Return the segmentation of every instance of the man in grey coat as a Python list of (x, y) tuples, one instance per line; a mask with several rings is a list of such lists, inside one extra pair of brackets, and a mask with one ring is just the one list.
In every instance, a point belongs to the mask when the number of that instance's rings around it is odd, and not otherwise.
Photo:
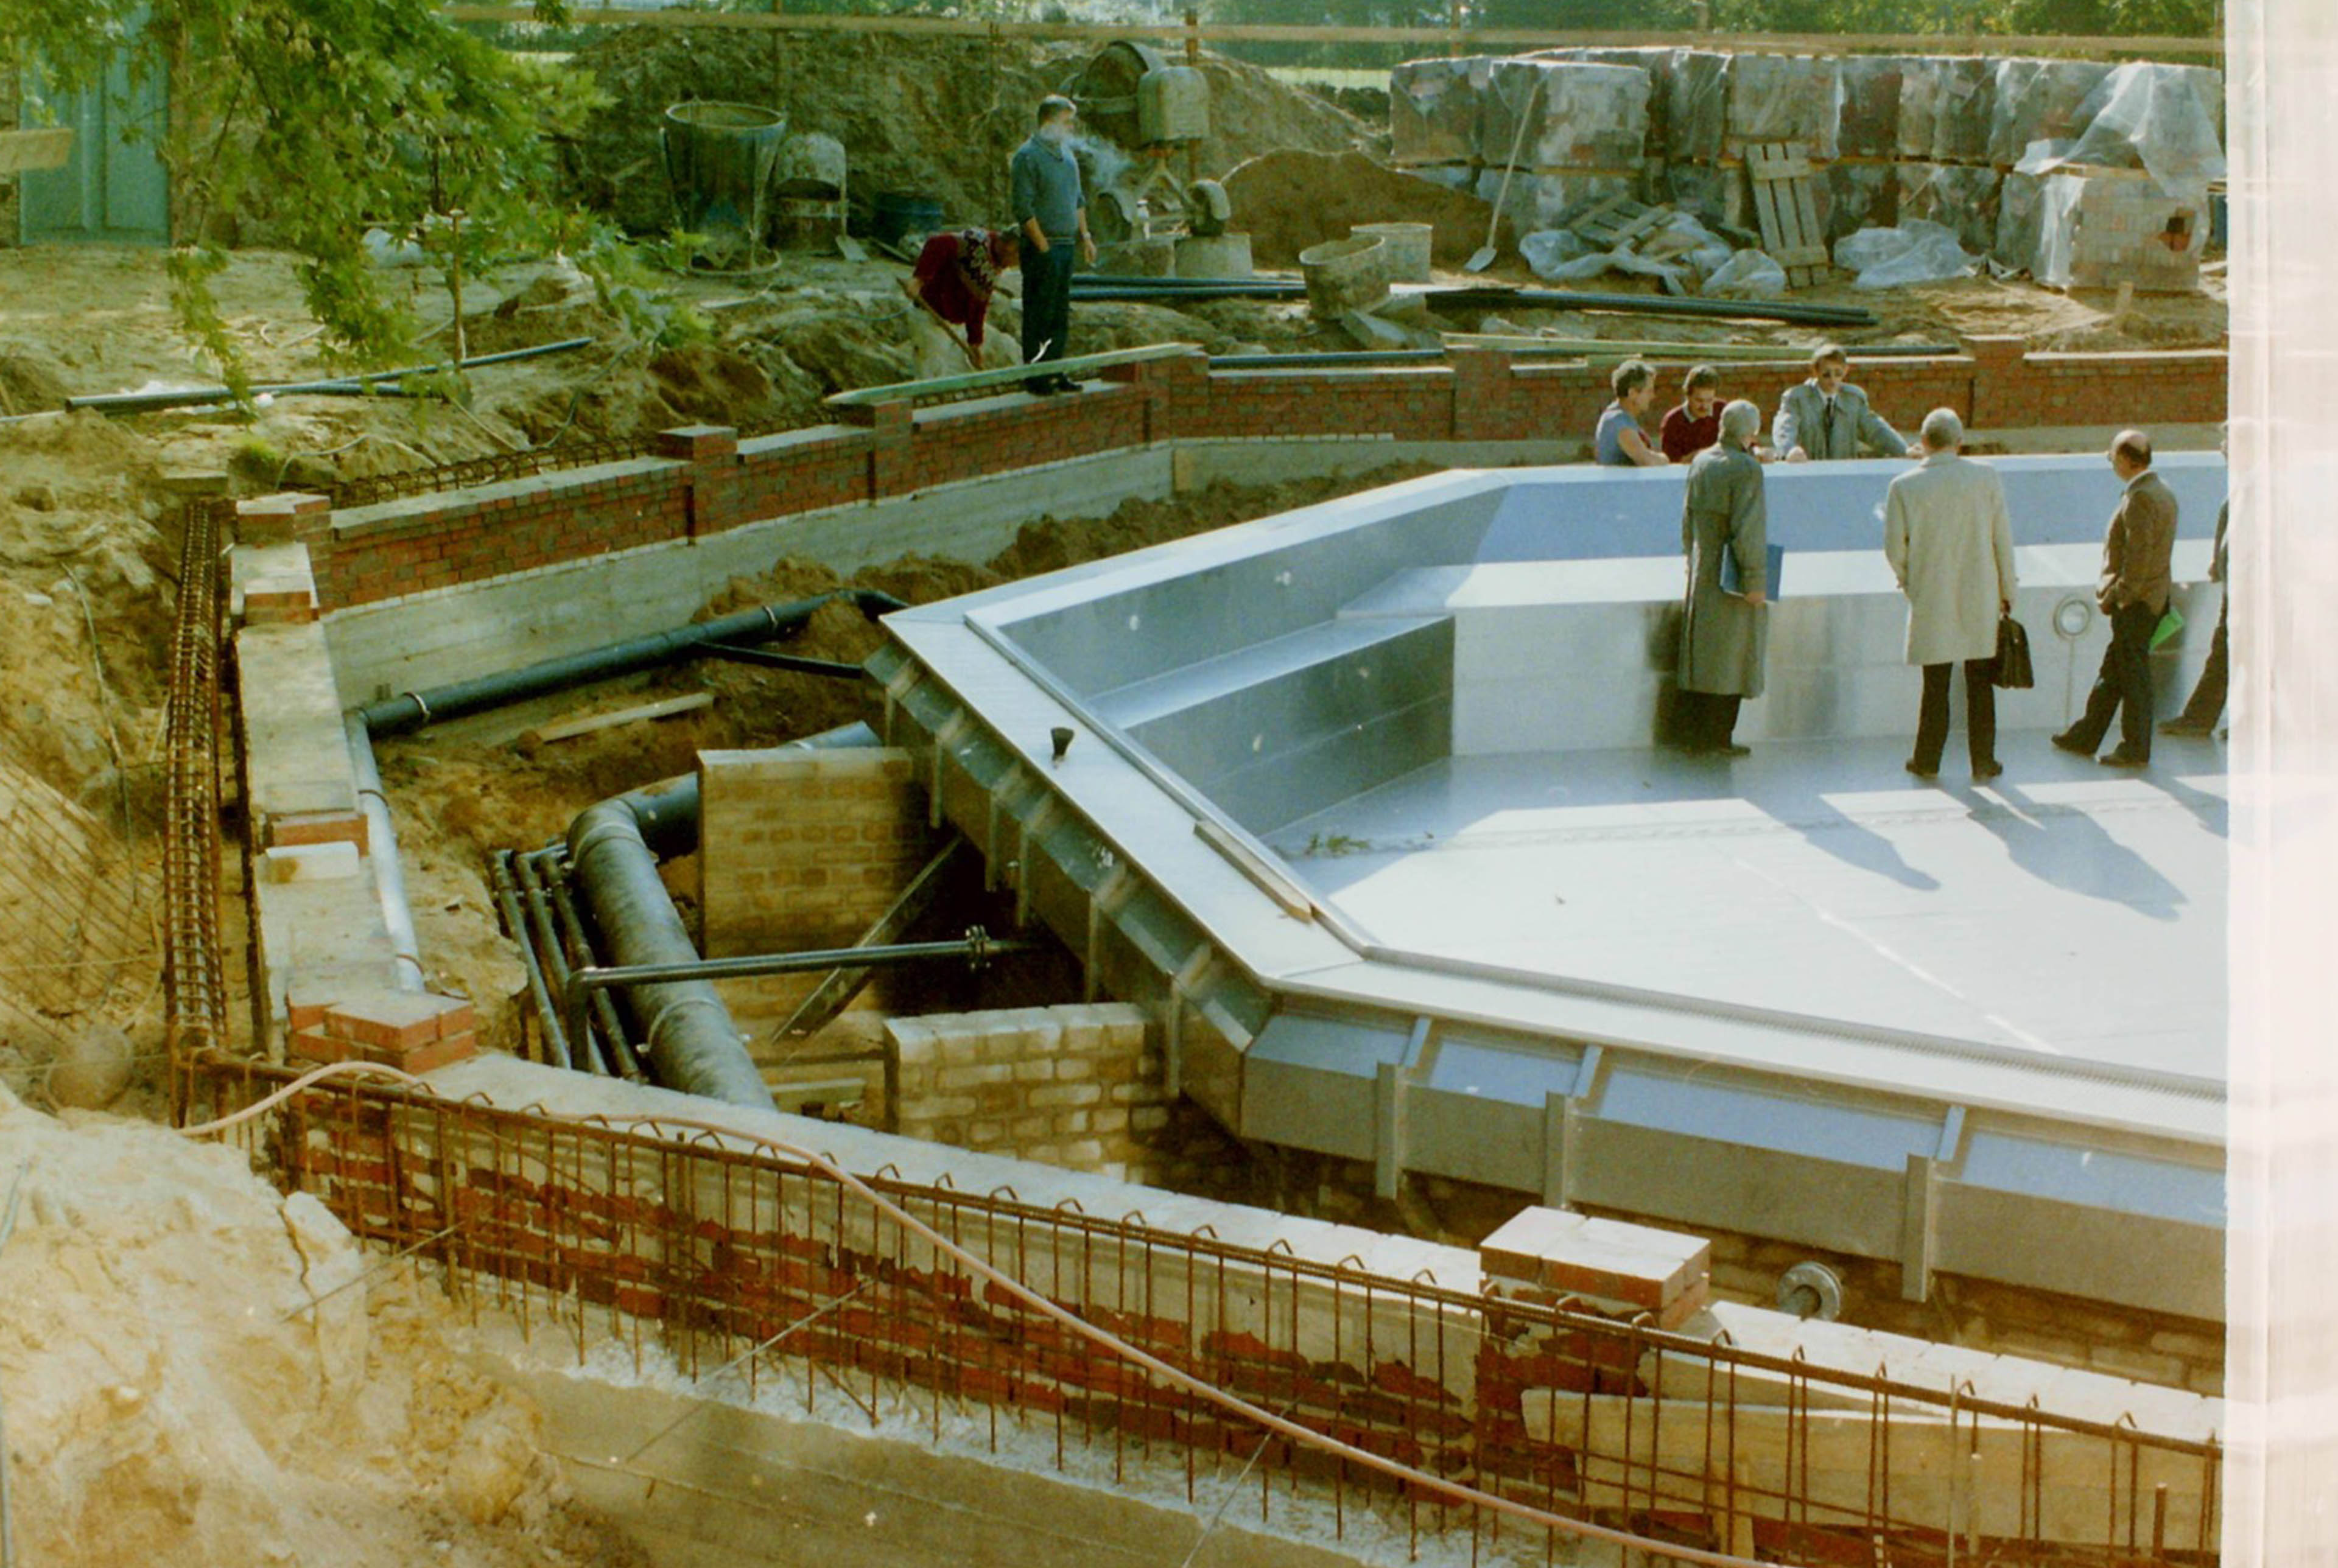
[(2017, 585), (2010, 526), (2000, 478), (1994, 469), (1960, 456), (1963, 427), (1954, 411), (1939, 407), (1926, 416), (1921, 428), (1922, 465), (1892, 479), (1886, 496), (1884, 553), (1910, 606), (1904, 657), (1923, 671), (1922, 693), (1914, 750), (1904, 767), (1920, 778), (1932, 779), (1939, 771), (1949, 728), (1951, 665), (1963, 664), (1969, 748), (1973, 780), (1983, 783), (2003, 771), (1995, 756), (1994, 678), (1998, 621), (2010, 607)]
[(1883, 456), (1921, 457), (1922, 447), (1907, 442), (1872, 409), (1863, 390), (1847, 383), (1849, 356), (1839, 345), (1828, 344), (1812, 352), (1811, 378), (1785, 391), (1773, 425), (1773, 446), (1788, 462), (1858, 457), (1863, 443)]
[[(1676, 674), (1675, 741), (1683, 750), (1703, 755), (1741, 756), (1749, 750), (1732, 739), (1741, 701), (1762, 694), (1766, 628), (1763, 612), (1767, 599), (1766, 523), (1763, 468), (1749, 448), (1762, 423), (1756, 405), (1737, 399), (1722, 411), (1719, 442), (1695, 456), (1686, 477), (1682, 537), (1688, 574)], [(1731, 593), (1720, 585), (1724, 553), (1734, 556), (1740, 591)]]
[(2138, 430), (2125, 430), (2115, 438), (2107, 458), (2125, 488), (2107, 531), (2097, 603), (2111, 622), (2111, 641), (2081, 717), (2066, 730), (2050, 738), (2057, 748), (2086, 756), (2095, 755), (2116, 714), (2121, 724), (2121, 743), (2098, 760), (2106, 766), (2141, 768), (2148, 765), (2153, 731), (2149, 642), (2167, 604), (2172, 586), (2170, 565), (2177, 523), (2177, 504), (2171, 491), (2151, 469), (2152, 449), (2148, 436)]

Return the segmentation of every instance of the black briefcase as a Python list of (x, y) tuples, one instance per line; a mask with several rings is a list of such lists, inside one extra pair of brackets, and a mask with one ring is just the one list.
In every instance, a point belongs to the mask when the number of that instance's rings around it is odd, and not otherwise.
[(1992, 685), (2005, 689), (2029, 689), (2034, 685), (2034, 671), (2028, 637), (2022, 625), (2009, 614), (2001, 614), (1999, 625)]

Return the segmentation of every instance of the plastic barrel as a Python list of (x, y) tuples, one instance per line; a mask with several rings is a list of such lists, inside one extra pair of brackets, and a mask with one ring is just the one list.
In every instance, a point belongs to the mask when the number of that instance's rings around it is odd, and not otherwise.
[(744, 250), (762, 236), (765, 198), (786, 126), (783, 114), (753, 105), (712, 102), (691, 102), (670, 106), (664, 113), (661, 135), (667, 177), (681, 226), (686, 231), (706, 237), (709, 252)]
[(1384, 266), (1390, 281), (1426, 283), (1431, 280), (1433, 228), (1429, 224), (1414, 222), (1379, 222), (1351, 226), (1351, 236), (1379, 236), (1386, 248)]
[(872, 238), (882, 243), (898, 244), (909, 235), (929, 235), (941, 229), (944, 210), (939, 200), (926, 195), (881, 191), (875, 198), (872, 214)]
[(1389, 279), (1385, 270), (1385, 243), (1379, 235), (1356, 235), (1345, 240), (1325, 242), (1301, 251), (1299, 260), (1311, 311), (1318, 317), (1333, 319), (1348, 311), (1364, 309), (1384, 299), (1389, 291)]

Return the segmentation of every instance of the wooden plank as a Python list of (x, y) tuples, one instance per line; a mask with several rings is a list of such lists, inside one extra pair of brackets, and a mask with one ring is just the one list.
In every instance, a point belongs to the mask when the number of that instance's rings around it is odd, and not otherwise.
[[(2156, 1487), (2167, 1487), (2166, 1541), (2184, 1551), (2196, 1545), (2215, 1470), (2198, 1456), (2013, 1421), (1960, 1415), (1952, 1426), (1943, 1406), (1892, 1406), (1888, 1421), (1862, 1410), (1794, 1411), (1790, 1408), (1529, 1391), (1522, 1401), (1528, 1432), (1578, 1454), (1579, 1500), (1591, 1506), (1647, 1505), (1652, 1465), (1667, 1499), (1724, 1511), (1725, 1476), (1738, 1476), (1737, 1511), (1766, 1518), (1786, 1517), (1788, 1483), (1808, 1499), (1810, 1524), (1861, 1524), (1868, 1520), (1871, 1486), (1888, 1478), (1891, 1520), (1902, 1525), (2078, 1544), (2103, 1545), (2117, 1500), (2121, 1541), (2131, 1517), (2149, 1540)], [(2024, 1517), (2032, 1478), (2038, 1513)]]
[(543, 743), (575, 738), (625, 725), (678, 715), (709, 707), (714, 700), (712, 693), (702, 691), (609, 712), (555, 722), (526, 731), (522, 738), (523, 744)]
[(1822, 279), (1832, 272), (1831, 257), (1816, 211), (1815, 196), (1810, 179), (1806, 177), (1795, 182), (1793, 188), (1793, 200), (1802, 233), (1812, 255), (1814, 278)]
[(63, 167), (69, 162), (74, 131), (73, 127), (61, 127), (0, 131), (0, 175)]
[[(979, 19), (579, 8), (565, 19), (574, 24), (1120, 41), (1140, 39), (1181, 43), (1186, 31), (1172, 21), (1144, 24), (992, 22)], [(1731, 34), (1726, 44), (1735, 53), (2046, 54), (2108, 59), (2224, 54), (2223, 37), (2058, 35)], [(1487, 44), (1549, 47), (1714, 47), (1716, 36), (1706, 33), (1498, 28), (1464, 30), (1459, 34), (1465, 54)], [(1262, 24), (1210, 24), (1200, 30), (1206, 40), (1388, 44), (1448, 45), (1455, 36), (1449, 27)], [(532, 6), (521, 5), (451, 5), (439, 13), (448, 21), (466, 23), (533, 23), (538, 19)]]
[(1638, 205), (1620, 195), (1606, 198), (1575, 221), (1575, 231), (1586, 238), (1609, 242), (1616, 226), (1616, 218), (1624, 207)]
[(1037, 363), (851, 390), (829, 396), (824, 402), (832, 407), (863, 407), (990, 387), (1009, 387), (1035, 377), (1066, 375), (1199, 352), (1197, 344), (1168, 343), (1107, 351)]
[(1778, 254), (1783, 244), (1783, 234), (1777, 209), (1774, 185), (1770, 181), (1752, 177), (1748, 171), (1756, 210), (1757, 221), (1765, 250), (1775, 260), (1782, 260)]

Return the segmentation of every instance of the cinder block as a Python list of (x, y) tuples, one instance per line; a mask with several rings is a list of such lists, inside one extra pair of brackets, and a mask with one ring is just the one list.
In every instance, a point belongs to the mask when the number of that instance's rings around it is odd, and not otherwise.
[(1485, 1240), (1479, 1249), (1480, 1263), (1489, 1279), (1561, 1294), (1597, 1298), (1662, 1314), (1693, 1290), (1705, 1290), (1710, 1272), (1710, 1246), (1700, 1238), (1537, 1206), (1528, 1208)]
[(366, 1047), (403, 1052), (428, 1044), (441, 1038), (441, 1017), (448, 1012), (448, 998), (400, 992), (382, 992), (368, 996), (344, 1000), (328, 1007), (323, 1026), (330, 1034)]

